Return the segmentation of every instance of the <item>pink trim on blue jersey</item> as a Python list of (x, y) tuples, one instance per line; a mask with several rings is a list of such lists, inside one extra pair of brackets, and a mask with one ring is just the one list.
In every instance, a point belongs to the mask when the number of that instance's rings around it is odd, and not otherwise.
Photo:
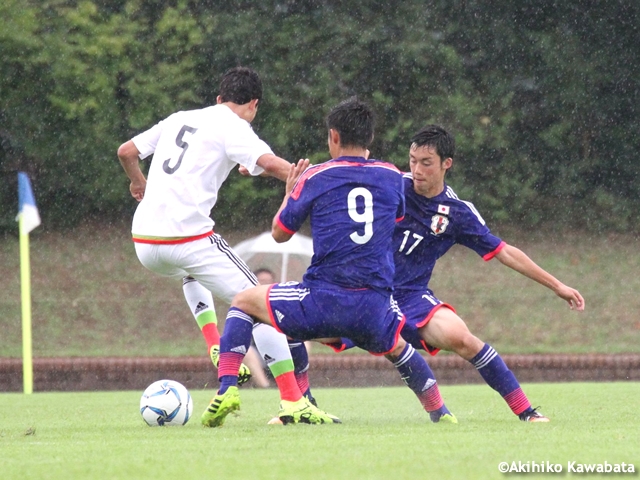
[(495, 257), (506, 245), (506, 242), (502, 241), (496, 248), (495, 250), (487, 254), (482, 257), (484, 261), (488, 261)]
[(405, 216), (403, 215), (402, 217), (398, 218), (396, 218), (396, 223), (398, 223), (402, 221), (403, 219), (404, 221)]
[(326, 343), (322, 342), (322, 344), (332, 349), (335, 353), (339, 353), (345, 350), (346, 348), (346, 344), (344, 343)]
[[(433, 317), (436, 311), (443, 307), (450, 309), (453, 313), (457, 313), (454, 307), (445, 303), (441, 303), (436, 305), (424, 319), (417, 323), (416, 322), (416, 327), (419, 328), (427, 324)], [(429, 345), (422, 339), (420, 339), (423, 349), (427, 352), (432, 356), (434, 356), (442, 349), (438, 348), (435, 348)]]
[(267, 309), (271, 323), (271, 324), (274, 328), (274, 329), (280, 333), (284, 334), (277, 324), (277, 322), (275, 318), (274, 317), (270, 301), (270, 292), (274, 286), (275, 284), (271, 284), (268, 288), (266, 294), (266, 301)]
[(401, 173), (399, 169), (392, 164), (380, 161), (365, 161), (361, 162), (347, 161), (331, 161), (315, 166), (309, 167), (301, 176), (297, 181), (291, 194), (291, 198), (297, 200), (303, 187), (305, 182), (316, 174), (328, 169), (340, 167), (374, 167), (385, 168), (396, 172)]
[(296, 232), (290, 229), (283, 224), (280, 218), (280, 216), (278, 216), (278, 217), (276, 220), (277, 225), (286, 233), (292, 235), (296, 233)]
[(382, 356), (386, 355), (390, 353), (396, 348), (402, 329), (404, 326), (406, 322), (406, 318), (404, 314), (402, 314), (402, 319), (399, 323), (399, 326), (395, 334), (395, 337), (393, 345), (391, 349), (386, 352), (382, 353), (378, 353), (368, 352), (372, 355), (377, 356)]

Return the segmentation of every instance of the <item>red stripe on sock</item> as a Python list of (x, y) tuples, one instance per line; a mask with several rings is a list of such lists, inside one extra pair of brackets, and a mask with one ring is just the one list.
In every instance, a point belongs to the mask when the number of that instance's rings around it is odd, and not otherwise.
[(244, 358), (243, 354), (232, 352), (220, 353), (218, 372), (218, 378), (227, 375), (237, 376), (239, 371), (240, 366)]
[(282, 400), (291, 401), (297, 401), (302, 398), (302, 394), (298, 385), (295, 377), (294, 372), (288, 372), (283, 374), (276, 377), (275, 378), (280, 394)]
[(210, 323), (203, 326), (201, 330), (203, 336), (207, 344), (208, 350), (210, 350), (212, 346), (220, 344), (220, 337), (218, 329), (216, 323)]
[(309, 384), (308, 374), (306, 371), (302, 373), (296, 373), (295, 376), (296, 381), (300, 392), (304, 393), (305, 392), (309, 389), (310, 385)]
[(437, 410), (442, 407), (444, 403), (439, 390), (437, 383), (418, 395), (418, 398), (426, 411), (429, 412)]
[(521, 388), (517, 388), (517, 389), (504, 396), (504, 399), (515, 415), (518, 415), (528, 409), (531, 405)]

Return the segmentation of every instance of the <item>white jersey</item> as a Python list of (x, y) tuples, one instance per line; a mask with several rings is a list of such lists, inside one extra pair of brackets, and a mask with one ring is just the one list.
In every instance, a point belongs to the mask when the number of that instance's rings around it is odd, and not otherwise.
[(256, 164), (260, 156), (273, 153), (270, 147), (254, 133), (249, 123), (241, 118), (225, 105), (217, 105), (198, 110), (177, 112), (132, 139), (142, 159), (154, 154), (149, 171), (145, 194), (134, 215), (132, 229), (134, 238), (146, 238), (171, 239), (201, 235), (211, 231), (214, 223), (209, 214), (217, 201), (218, 191), (232, 169), (239, 164), (245, 167), (253, 175), (258, 175), (264, 171)]

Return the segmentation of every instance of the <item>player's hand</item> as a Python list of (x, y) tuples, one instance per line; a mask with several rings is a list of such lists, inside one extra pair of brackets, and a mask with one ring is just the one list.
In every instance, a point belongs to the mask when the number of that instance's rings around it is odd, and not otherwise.
[(569, 305), (572, 310), (583, 311), (585, 307), (585, 303), (584, 299), (580, 293), (576, 290), (572, 288), (565, 285), (561, 285), (555, 292), (558, 296), (566, 301)]
[(241, 165), (238, 168), (239, 173), (244, 176), (251, 176), (247, 168)]
[(131, 182), (130, 187), (130, 192), (134, 199), (135, 199), (139, 202), (144, 198), (144, 194), (146, 189), (146, 180), (139, 182)]
[(309, 159), (300, 159), (297, 164), (292, 164), (290, 168), (288, 176), (286, 182), (286, 196), (290, 195), (297, 181), (304, 171), (308, 168), (309, 164)]

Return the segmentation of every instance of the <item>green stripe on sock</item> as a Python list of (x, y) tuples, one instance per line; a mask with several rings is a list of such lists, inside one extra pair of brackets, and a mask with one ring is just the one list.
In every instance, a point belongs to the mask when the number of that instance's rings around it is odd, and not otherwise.
[(217, 318), (216, 314), (214, 310), (209, 310), (204, 312), (197, 316), (196, 320), (201, 330), (205, 325), (212, 323), (217, 324)]
[(294, 365), (292, 359), (287, 359), (270, 365), (269, 367), (274, 377), (274, 378), (286, 373), (294, 371)]

